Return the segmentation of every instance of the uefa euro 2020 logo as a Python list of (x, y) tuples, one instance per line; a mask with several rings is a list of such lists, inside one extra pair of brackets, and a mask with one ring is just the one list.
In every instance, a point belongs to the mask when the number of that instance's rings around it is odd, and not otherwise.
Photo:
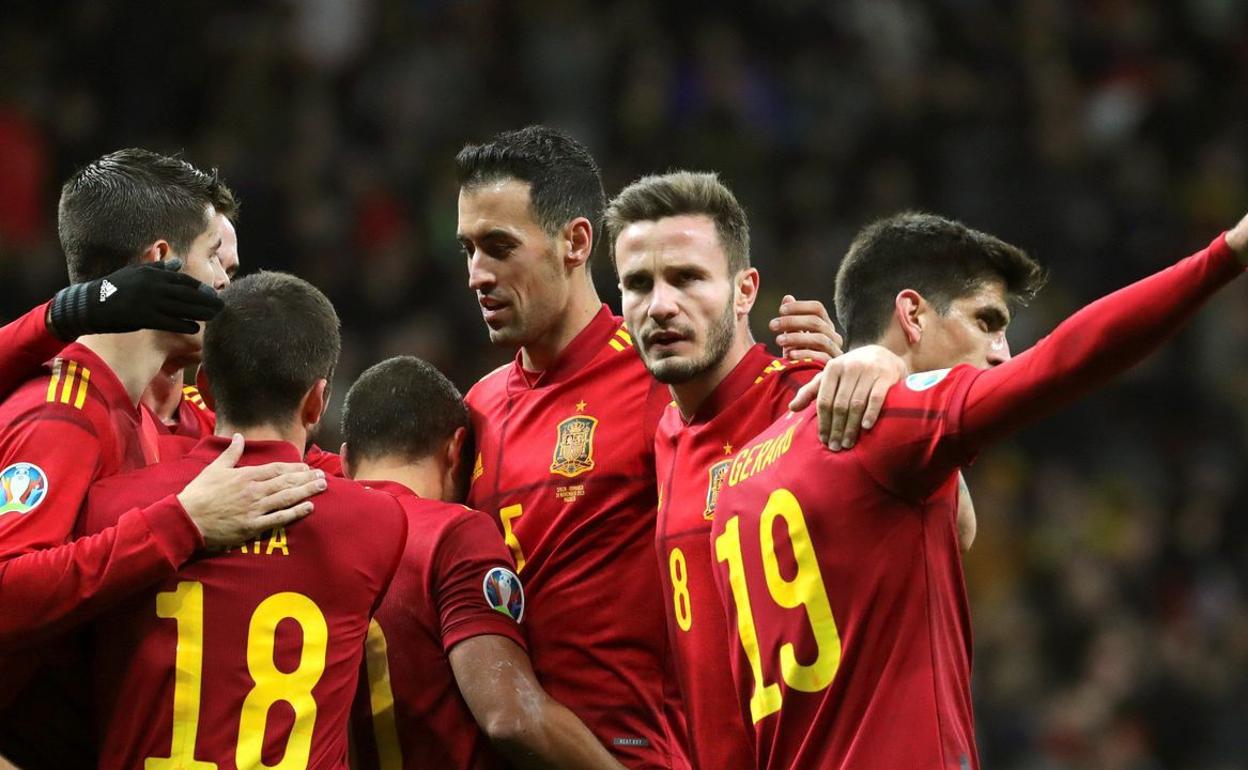
[(36, 508), (48, 493), (48, 480), (46, 474), (38, 466), (28, 463), (21, 462), (10, 465), (0, 472), (0, 515), (15, 512), (24, 514)]
[(518, 623), (522, 620), (525, 607), (525, 602), (523, 588), (518, 576), (510, 570), (502, 567), (493, 567), (486, 575), (483, 581), (483, 589), (487, 603), (495, 610), (509, 616)]

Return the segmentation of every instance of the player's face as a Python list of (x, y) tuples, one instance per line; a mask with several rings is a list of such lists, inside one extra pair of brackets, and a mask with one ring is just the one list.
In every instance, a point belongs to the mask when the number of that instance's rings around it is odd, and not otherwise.
[[(182, 258), (183, 264), (182, 271), (219, 292), (230, 284), (230, 274), (226, 268), (236, 270), (238, 265), (237, 239), (233, 226), (226, 217), (217, 213), (209, 206), (209, 226), (192, 243), (185, 253), (170, 255)], [(169, 335), (171, 341), (169, 357), (187, 365), (198, 362), (202, 354), (203, 323), (199, 331), (190, 335)]]
[(916, 365), (917, 370), (944, 368), (966, 363), (979, 368), (988, 368), (1009, 360), (1011, 355), (1005, 333), (1011, 318), (1004, 285), (1001, 281), (989, 281), (975, 290), (953, 301), (945, 314), (936, 314), (931, 332), (926, 329), (923, 336), (925, 365)]
[(225, 216), (221, 214), (217, 214), (214, 219), (221, 239), (221, 244), (218, 250), (218, 260), (222, 269), (231, 282), (235, 277), (240, 265), (237, 234), (234, 224)]
[(731, 345), (735, 327), (735, 277), (728, 274), (728, 266), (713, 221), (705, 215), (685, 215), (631, 224), (622, 230), (615, 243), (616, 266), (619, 274), (624, 318), (646, 366), (656, 379), (669, 385), (687, 382), (720, 363)]
[(568, 275), (562, 269), (555, 243), (535, 219), (530, 206), (529, 183), (510, 179), (461, 190), (458, 203), (458, 238), (467, 261), (469, 288), (476, 292), (491, 342), (498, 345), (523, 346), (539, 340), (556, 324), (570, 296)]

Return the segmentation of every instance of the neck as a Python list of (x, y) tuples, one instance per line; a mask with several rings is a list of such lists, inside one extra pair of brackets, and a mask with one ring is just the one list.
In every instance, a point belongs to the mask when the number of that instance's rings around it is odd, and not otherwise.
[(603, 305), (587, 272), (583, 280), (573, 281), (573, 289), (567, 306), (555, 324), (540, 339), (521, 347), (522, 366), (529, 371), (543, 371), (549, 368), (577, 335), (587, 327)]
[(142, 402), (165, 423), (176, 422), (176, 413), (182, 399), (182, 390), (184, 383), (184, 369), (180, 366), (166, 364), (152, 381), (142, 395)]
[(860, 345), (854, 345), (852, 349), (874, 344), (884, 347), (899, 356), (905, 364), (908, 372), (912, 373), (926, 371), (932, 368), (943, 368), (939, 366), (935, 367), (925, 366), (926, 360), (920, 353), (917, 345), (910, 345), (904, 333), (893, 324), (880, 339)]
[(296, 447), (301, 456), (304, 452), (308, 438), (308, 430), (297, 420), (293, 419), (285, 426), (270, 424), (242, 427), (236, 426), (224, 419), (219, 419), (215, 431), (215, 436), (228, 437), (235, 433), (241, 433), (246, 441), (284, 441)]
[(87, 335), (79, 338), (78, 342), (93, 352), (105, 362), (119, 379), (130, 397), (131, 403), (137, 406), (143, 393), (161, 370), (166, 360), (166, 353), (156, 342), (156, 332), (141, 331), (122, 334)]
[(748, 327), (748, 318), (738, 322), (731, 345), (726, 353), (716, 364), (694, 378), (684, 383), (670, 385), (669, 388), (684, 420), (691, 419), (708, 397), (736, 367), (755, 343)]
[(429, 457), (414, 462), (396, 458), (385, 457), (361, 462), (353, 471), (353, 478), (362, 481), (389, 481), (401, 484), (423, 498), (435, 500), (446, 500), (445, 473), (433, 457)]

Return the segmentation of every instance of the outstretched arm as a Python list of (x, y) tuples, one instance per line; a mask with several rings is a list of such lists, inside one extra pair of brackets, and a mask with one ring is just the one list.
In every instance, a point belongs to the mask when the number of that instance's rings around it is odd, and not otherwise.
[(478, 724), (499, 753), (519, 768), (603, 769), (620, 770), (623, 766), (613, 758), (589, 730), (572, 712), (549, 696), (540, 685), (525, 651), (511, 639), (498, 635), (482, 635), (463, 641), (450, 651), (449, 660), (461, 693)]

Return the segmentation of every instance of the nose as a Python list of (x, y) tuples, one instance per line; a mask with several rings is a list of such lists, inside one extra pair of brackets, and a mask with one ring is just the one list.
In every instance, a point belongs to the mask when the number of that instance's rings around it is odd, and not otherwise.
[(214, 261), (213, 270), (213, 288), (219, 292), (225, 289), (230, 283), (230, 279), (224, 268), (217, 262)]
[(1012, 356), (1011, 355), (1009, 344), (1004, 332), (1000, 332), (994, 336), (989, 345), (988, 362), (989, 366), (995, 366), (1010, 360)]
[(496, 279), (492, 272), (485, 269), (484, 260), (479, 251), (474, 251), (468, 259), (468, 285), (470, 289), (482, 293), (487, 293), (496, 284)]
[(662, 321), (674, 317), (678, 311), (675, 294), (671, 288), (661, 281), (655, 283), (651, 295), (648, 314), (651, 318)]

